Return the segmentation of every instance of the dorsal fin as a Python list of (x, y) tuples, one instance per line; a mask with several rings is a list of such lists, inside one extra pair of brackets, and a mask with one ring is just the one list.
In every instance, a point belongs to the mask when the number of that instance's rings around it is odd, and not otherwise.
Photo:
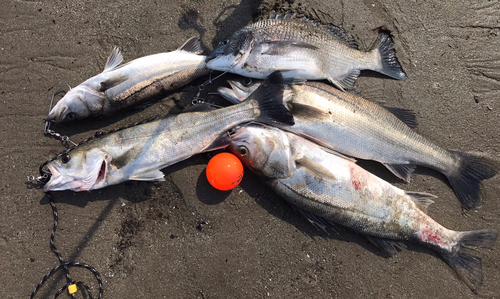
[(105, 72), (115, 68), (116, 67), (123, 61), (123, 57), (118, 47), (115, 47), (109, 57), (104, 68), (103, 72)]
[(324, 25), (318, 26), (321, 28), (325, 31), (330, 34), (349, 47), (354, 49), (358, 49), (358, 45), (350, 33), (349, 33), (344, 29), (331, 24), (329, 25)]
[(337, 26), (331, 24), (325, 25), (318, 22), (310, 19), (306, 17), (298, 18), (296, 13), (279, 14), (273, 10), (269, 18), (270, 19), (293, 19), (299, 21), (306, 22), (321, 29), (336, 38), (341, 42), (347, 46), (354, 49), (358, 49), (358, 45), (350, 33), (349, 33), (344, 29)]
[(189, 39), (180, 47), (177, 50), (185, 51), (190, 52), (196, 54), (200, 54), (204, 51), (201, 45), (201, 40), (199, 36), (194, 36)]
[(383, 107), (412, 129), (415, 129), (417, 126), (416, 114), (411, 110), (409, 109), (393, 107), (389, 107), (383, 106)]

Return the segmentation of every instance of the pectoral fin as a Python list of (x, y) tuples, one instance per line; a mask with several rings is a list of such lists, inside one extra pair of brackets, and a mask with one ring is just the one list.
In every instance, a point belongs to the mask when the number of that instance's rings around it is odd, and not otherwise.
[[(347, 160), (355, 163), (356, 159), (352, 157), (348, 156), (345, 155), (338, 152), (333, 149), (332, 145), (320, 139), (308, 134), (302, 132), (296, 131), (293, 132), (293, 133), (304, 138), (312, 141), (316, 143), (320, 146), (321, 146), (324, 151)], [(287, 127), (281, 127), (281, 129), (287, 131)]]
[(329, 120), (330, 118), (330, 114), (326, 111), (321, 110), (318, 108), (308, 105), (297, 103), (290, 102), (288, 104), (293, 115), (293, 116), (297, 118), (312, 119), (319, 121), (324, 120)]
[(306, 78), (298, 76), (299, 77), (293, 77), (283, 78), (283, 83), (286, 84), (295, 85), (299, 85), (304, 83), (308, 80)]
[(140, 153), (142, 149), (142, 145), (136, 145), (123, 153), (123, 154), (116, 158), (112, 159), (111, 164), (113, 166), (119, 169), (131, 163), (137, 158)]
[(296, 162), (306, 168), (310, 171), (316, 174), (320, 177), (333, 181), (338, 181), (338, 179), (333, 175), (331, 171), (323, 166), (320, 162), (316, 161), (313, 160), (306, 156), (304, 156), (301, 158), (296, 160)]
[(223, 132), (220, 137), (216, 139), (213, 143), (208, 146), (207, 148), (203, 149), (203, 153), (204, 152), (212, 151), (225, 148), (231, 143), (231, 140), (227, 132)]
[(302, 48), (315, 50), (319, 48), (315, 46), (301, 41), (282, 41), (278, 40), (276, 41), (267, 41), (262, 43), (261, 46), (261, 54), (264, 55), (282, 55), (285, 48)]
[(109, 89), (118, 85), (124, 82), (130, 78), (126, 75), (122, 74), (117, 74), (109, 78), (104, 81), (100, 82), (99, 87), (99, 91), (104, 92)]
[(159, 170), (152, 170), (152, 171), (141, 173), (136, 174), (130, 177), (130, 180), (145, 181), (164, 181), (164, 173)]

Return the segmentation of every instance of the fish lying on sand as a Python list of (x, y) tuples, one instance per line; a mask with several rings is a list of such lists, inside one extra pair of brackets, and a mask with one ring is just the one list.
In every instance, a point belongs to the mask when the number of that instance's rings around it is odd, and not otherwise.
[[(305, 84), (285, 85), (285, 94), (292, 93), (285, 99), (290, 99), (287, 103), (294, 115), (295, 126), (284, 128), (340, 153), (355, 158), (378, 161), (383, 164), (397, 176), (407, 181), (418, 164), (439, 171), (445, 175), (462, 205), (468, 209), (474, 208), (480, 200), (480, 182), (494, 176), (498, 170), (485, 159), (471, 154), (447, 150), (442, 148), (418, 134), (407, 125), (415, 126), (414, 117), (405, 109), (389, 110), (353, 94), (342, 92), (326, 84), (315, 82), (306, 82)], [(237, 104), (259, 86), (258, 80), (251, 83), (250, 79), (230, 80), (231, 89), (220, 87), (218, 92), (232, 102)], [(396, 112), (397, 117), (390, 112)]]
[(410, 241), (435, 249), (473, 291), (482, 283), (483, 278), (481, 260), (465, 252), (465, 247), (478, 247), (491, 248), (497, 238), (497, 231), (487, 230), (460, 232), (447, 229), (432, 219), (424, 212), (435, 197), (431, 194), (405, 191), (395, 187), (358, 166), (352, 161), (327, 152), (318, 145), (299, 136), (279, 129), (259, 126), (243, 126), (232, 132), (230, 150), (241, 159), (244, 164), (261, 175), (272, 190), (303, 212), (314, 223), (321, 221), (343, 225), (368, 236), (369, 240), (389, 254), (395, 254), (403, 245), (399, 241)]
[(281, 75), (277, 73), (270, 76), (247, 100), (240, 104), (215, 110), (202, 112), (189, 112), (168, 116), (162, 119), (127, 128), (92, 139), (56, 157), (46, 164), (50, 174), (50, 180), (44, 185), (44, 191), (70, 190), (77, 191), (83, 191), (97, 189), (129, 180), (141, 180), (146, 181), (163, 180), (164, 174), (159, 170), (196, 154), (227, 146), (227, 138), (218, 139), (224, 136), (229, 129), (239, 124), (252, 121), (275, 125), (293, 125), (293, 118), (290, 112), (284, 106), (282, 96)]
[(316, 80), (327, 79), (337, 87), (343, 90), (352, 88), (361, 70), (372, 70), (400, 80), (406, 79), (406, 75), (402, 69), (396, 57), (393, 48), (393, 41), (387, 32), (381, 31), (379, 35), (378, 45), (372, 50), (367, 52), (360, 51), (351, 39), (347, 38), (348, 34), (338, 27), (316, 25), (306, 20), (291, 18), (281, 18), (263, 20), (252, 24), (236, 32), (228, 39), (220, 43), (207, 57), (207, 67), (214, 70), (227, 71), (247, 77), (263, 79), (274, 71), (283, 71), (283, 78), (302, 77), (308, 80)]
[(206, 67), (205, 60), (206, 56), (198, 54), (203, 52), (199, 37), (192, 37), (175, 51), (142, 57), (121, 65), (123, 58), (117, 47), (108, 59), (103, 72), (87, 80), (66, 93), (51, 110), (47, 120), (59, 123), (81, 119), (88, 117), (106, 116), (138, 104), (169, 91), (184, 86), (200, 76), (206, 75), (209, 71)]

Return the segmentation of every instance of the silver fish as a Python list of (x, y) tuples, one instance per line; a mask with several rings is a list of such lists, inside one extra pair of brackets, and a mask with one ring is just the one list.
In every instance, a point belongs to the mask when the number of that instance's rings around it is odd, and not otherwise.
[(226, 146), (225, 139), (218, 140), (227, 130), (241, 123), (253, 121), (271, 124), (293, 125), (293, 118), (290, 112), (283, 106), (281, 78), (279, 73), (270, 76), (261, 87), (254, 94), (241, 104), (206, 112), (188, 112), (166, 117), (162, 119), (127, 128), (93, 139), (58, 156), (46, 164), (51, 174), (50, 179), (44, 186), (44, 191), (70, 190), (77, 191), (93, 190), (120, 183), (127, 180), (139, 180), (146, 181), (163, 180), (164, 174), (159, 170), (196, 154)]
[(264, 177), (265, 182), (279, 195), (296, 207), (303, 211), (313, 223), (318, 221), (330, 222), (348, 227), (368, 236), (369, 240), (389, 254), (394, 254), (404, 246), (399, 241), (409, 241), (430, 247), (439, 253), (465, 283), (474, 291), (481, 283), (483, 278), (480, 259), (472, 256), (464, 251), (465, 247), (478, 247), (491, 248), (497, 238), (497, 232), (492, 230), (483, 230), (462, 232), (447, 229), (428, 216), (425, 211), (435, 197), (431, 194), (405, 191), (390, 184), (361, 168), (351, 161), (325, 151), (316, 144), (301, 137), (275, 128), (266, 128), (255, 126), (245, 126), (232, 133), (230, 150), (240, 158), (244, 164)]
[[(291, 100), (287, 104), (292, 110), (295, 120), (295, 126), (284, 128), (340, 153), (352, 157), (369, 160), (374, 160), (384, 164), (388, 169), (401, 179), (407, 181), (417, 165), (424, 166), (439, 171), (445, 175), (462, 205), (468, 209), (474, 208), (480, 200), (480, 181), (493, 177), (499, 171), (485, 159), (466, 153), (451, 151), (444, 149), (413, 131), (408, 125), (415, 126), (414, 116), (407, 110), (401, 109), (387, 109), (355, 95), (342, 92), (328, 85), (317, 82), (307, 82), (301, 85), (290, 85), (283, 93), (293, 95), (284, 97)], [(241, 101), (259, 85), (258, 81), (251, 83), (249, 78), (239, 81), (234, 81), (229, 82), (232, 88), (218, 88), (219, 93), (234, 103)]]
[(214, 70), (227, 71), (247, 77), (265, 79), (272, 71), (283, 71), (283, 78), (302, 77), (308, 80), (316, 80), (327, 79), (339, 89), (351, 89), (361, 70), (371, 70), (382, 73), (393, 78), (402, 80), (406, 79), (406, 75), (402, 69), (395, 55), (393, 48), (393, 42), (388, 33), (380, 31), (378, 45), (372, 50), (368, 52), (359, 51), (352, 41), (345, 38), (347, 34), (340, 28), (331, 26), (324, 29), (308, 21), (290, 18), (261, 20), (236, 32), (228, 39), (220, 43), (207, 57), (207, 67)]
[(203, 52), (199, 37), (192, 37), (175, 51), (142, 57), (122, 65), (123, 58), (118, 48), (114, 49), (107, 62), (103, 72), (87, 80), (69, 91), (51, 110), (47, 119), (56, 123), (76, 120), (88, 117), (106, 116), (138, 104), (168, 91), (176, 89), (185, 85), (199, 77), (208, 74), (209, 70), (206, 67), (205, 60), (206, 56), (198, 54)]

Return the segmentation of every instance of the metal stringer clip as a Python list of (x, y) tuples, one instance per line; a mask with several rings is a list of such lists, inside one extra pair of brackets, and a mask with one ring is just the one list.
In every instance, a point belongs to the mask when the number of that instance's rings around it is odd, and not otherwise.
[[(227, 73), (229, 72), (229, 70), (224, 72), (220, 74), (214, 78), (212, 78), (212, 74), (213, 70), (209, 72), (209, 79), (203, 83), (199, 85), (198, 90), (199, 88), (198, 92), (192, 101), (192, 105), (195, 105), (205, 103), (205, 99), (200, 97), (201, 93), (205, 88), (207, 86), (213, 83), (213, 81), (221, 77)], [(211, 103), (206, 103), (209, 105), (218, 108), (222, 107)], [(219, 93), (215, 93), (213, 94), (217, 94)]]
[[(73, 146), (77, 146), (77, 144), (71, 141), (68, 136), (63, 136), (55, 131), (50, 129), (50, 126), (51, 122), (47, 120), (46, 120), (44, 129), (44, 133), (45, 135), (49, 135), (54, 138), (61, 141), (62, 145), (69, 149), (69, 143), (73, 145)], [(52, 108), (53, 102), (55, 95), (59, 93), (63, 87), (67, 86), (71, 91), (71, 88), (69, 84), (64, 84), (55, 91), (52, 96), (48, 114), (50, 114), (50, 112)]]

